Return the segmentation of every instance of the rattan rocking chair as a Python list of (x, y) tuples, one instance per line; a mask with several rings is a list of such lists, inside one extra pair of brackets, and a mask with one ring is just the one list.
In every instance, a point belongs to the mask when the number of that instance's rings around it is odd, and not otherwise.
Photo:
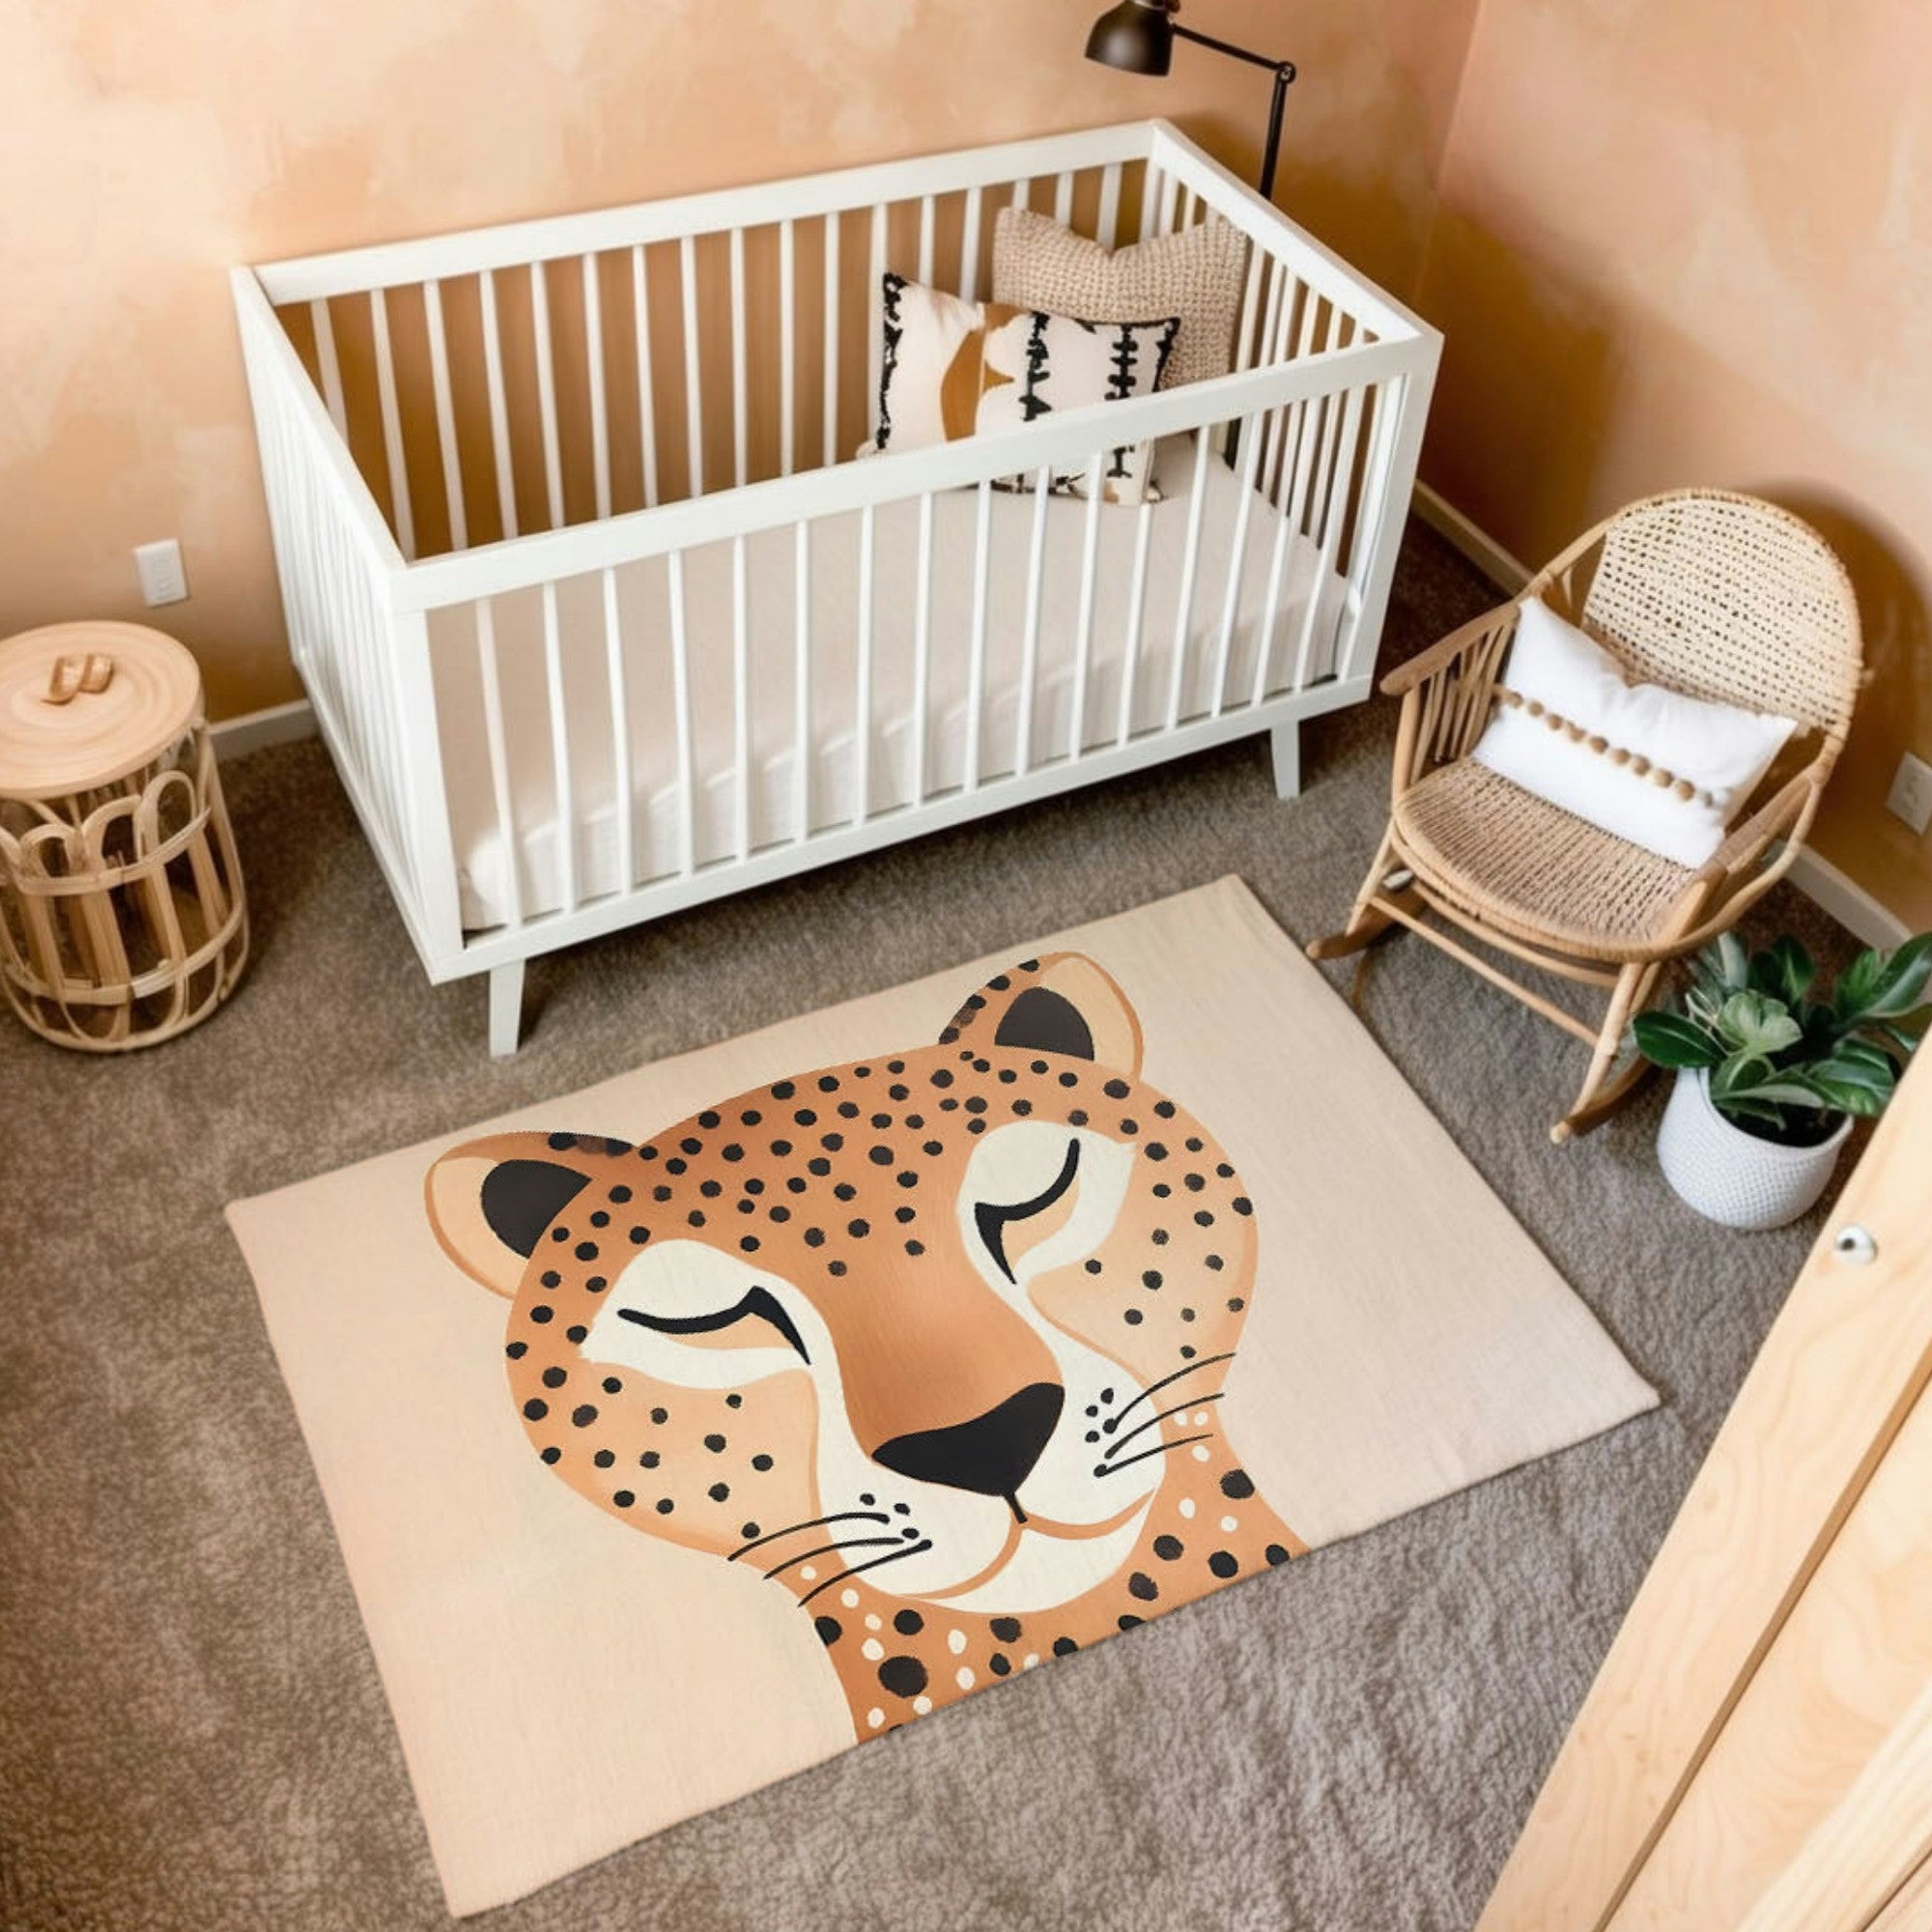
[[(1745, 496), (1701, 488), (1647, 498), (1617, 512), (1546, 567), (1525, 589), (1616, 655), (1633, 679), (1798, 719), (1800, 727), (1711, 859), (1695, 870), (1634, 846), (1547, 803), (1467, 756), (1487, 724), (1521, 605), (1516, 601), (1471, 621), (1387, 676), (1381, 691), (1402, 697), (1388, 828), (1344, 930), (1307, 947), (1317, 960), (1354, 952), (1396, 925), (1414, 931), (1591, 1047), (1589, 1069), (1571, 1111), (1550, 1130), (1558, 1143), (1599, 1125), (1650, 1070), (1635, 1057), (1613, 1075), (1629, 1020), (1649, 1001), (1665, 967), (1728, 928), (1792, 864), (1845, 738), (1861, 674), (1861, 630), (1853, 589), (1838, 558), (1811, 527), (1772, 504)], [(1494, 950), (1609, 995), (1601, 1024), (1578, 1020), (1450, 935), (1431, 916)]]

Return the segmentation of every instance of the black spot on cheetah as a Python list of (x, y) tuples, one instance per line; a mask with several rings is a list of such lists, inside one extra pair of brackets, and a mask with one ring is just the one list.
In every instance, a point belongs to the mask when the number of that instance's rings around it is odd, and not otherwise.
[(607, 1468), (612, 1466), (615, 1461), (614, 1452), (608, 1449), (600, 1449), (593, 1457), (593, 1463), (600, 1468)]
[(587, 1427), (596, 1420), (599, 1412), (594, 1405), (584, 1404), (574, 1408), (571, 1418), (573, 1425), (579, 1428)]
[(1154, 1554), (1164, 1561), (1176, 1561), (1184, 1553), (1184, 1547), (1180, 1540), (1172, 1535), (1163, 1534), (1155, 1539), (1152, 1546)]
[(1278, 1566), (1291, 1560), (1291, 1552), (1280, 1544), (1269, 1544), (1264, 1552), (1266, 1562), (1272, 1567)]
[(923, 1627), (923, 1619), (918, 1611), (910, 1608), (901, 1608), (894, 1617), (894, 1627), (899, 1634), (909, 1636), (916, 1635)]
[(548, 1465), (554, 1465), (560, 1459), (561, 1453), (560, 1449), (554, 1446), (550, 1446), (541, 1451), (540, 1460)]
[(1003, 1653), (995, 1652), (988, 1657), (988, 1668), (997, 1676), (1003, 1677), (1010, 1673), (1011, 1665), (1008, 1658)]
[(614, 1491), (611, 1500), (614, 1506), (620, 1508), (628, 1508), (633, 1505), (636, 1499), (634, 1492), (626, 1490)]
[(1233, 1469), (1224, 1474), (1219, 1484), (1223, 1495), (1235, 1500), (1244, 1500), (1255, 1495), (1255, 1485), (1244, 1470)]
[(1055, 1656), (1064, 1657), (1075, 1653), (1079, 1647), (1076, 1641), (1067, 1636), (1060, 1636), (1053, 1641), (1052, 1650)]
[(911, 1698), (923, 1693), (928, 1683), (927, 1671), (920, 1659), (907, 1655), (898, 1655), (885, 1659), (878, 1667), (878, 1680), (888, 1691), (902, 1698)]
[(1145, 1621), (1141, 1617), (1129, 1614), (1122, 1614), (1117, 1620), (1118, 1629), (1124, 1632), (1140, 1626)]
[(525, 1403), (523, 1412), (526, 1419), (534, 1421), (543, 1419), (549, 1412), (549, 1405), (540, 1398), (531, 1398)]
[(562, 1385), (567, 1379), (566, 1372), (561, 1367), (553, 1367), (544, 1371), (542, 1379), (545, 1386), (554, 1389)]
[(991, 1620), (989, 1626), (991, 1633), (999, 1641), (1011, 1643), (1018, 1641), (1022, 1634), (1022, 1625), (1018, 1619), (1010, 1617), (996, 1617)]
[(841, 1625), (833, 1617), (821, 1615), (814, 1620), (813, 1628), (822, 1644), (828, 1648), (839, 1640), (843, 1634)]
[(1143, 1572), (1136, 1571), (1129, 1576), (1127, 1586), (1130, 1595), (1141, 1601), (1151, 1602), (1158, 1598), (1158, 1587), (1152, 1578)]
[(768, 1454), (760, 1454), (753, 1457), (752, 1462), (753, 1468), (760, 1472), (769, 1471), (774, 1465), (774, 1459)]
[(541, 1304), (529, 1310), (529, 1319), (533, 1323), (540, 1324), (549, 1323), (554, 1318), (554, 1310), (547, 1304)]
[(1209, 1569), (1218, 1578), (1230, 1578), (1237, 1574), (1239, 1566), (1236, 1557), (1225, 1550), (1217, 1550), (1210, 1554), (1208, 1560)]
[(710, 1434), (703, 1438), (705, 1447), (713, 1453), (722, 1453), (727, 1446), (726, 1439), (724, 1435), (716, 1434)]

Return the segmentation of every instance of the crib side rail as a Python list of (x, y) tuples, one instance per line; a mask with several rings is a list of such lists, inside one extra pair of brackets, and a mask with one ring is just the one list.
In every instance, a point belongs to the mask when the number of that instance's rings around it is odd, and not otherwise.
[(460, 951), (461, 933), (424, 618), (395, 611), (392, 584), (404, 559), (257, 281), (243, 269), (231, 277), (291, 653), (355, 809), (425, 963)]
[(909, 197), (941, 196), (1146, 158), (1154, 124), (1136, 122), (1070, 133), (884, 162), (725, 189), (261, 264), (255, 270), (272, 304), (279, 306), (582, 256), (900, 203)]

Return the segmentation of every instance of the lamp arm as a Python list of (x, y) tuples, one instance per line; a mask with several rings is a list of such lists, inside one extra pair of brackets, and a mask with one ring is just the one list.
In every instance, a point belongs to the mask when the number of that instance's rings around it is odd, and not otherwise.
[(1172, 25), (1173, 35), (1248, 64), (1270, 70), (1274, 75), (1273, 93), (1258, 187), (1264, 198), (1272, 201), (1288, 88), (1297, 76), (1294, 63), (1284, 59), (1279, 61), (1194, 30), (1175, 21)]

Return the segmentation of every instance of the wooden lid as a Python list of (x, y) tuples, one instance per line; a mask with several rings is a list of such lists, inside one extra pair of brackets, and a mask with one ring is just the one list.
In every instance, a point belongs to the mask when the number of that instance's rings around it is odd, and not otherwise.
[[(102, 620), (59, 624), (22, 633), (0, 642), (0, 797), (47, 800), (103, 786), (140, 770), (179, 741), (201, 717), (199, 667), (187, 649), (166, 635), (142, 625)], [(52, 665), (62, 656), (82, 657), (89, 653), (112, 657), (113, 676), (104, 692), (78, 692), (64, 705), (46, 701)]]

